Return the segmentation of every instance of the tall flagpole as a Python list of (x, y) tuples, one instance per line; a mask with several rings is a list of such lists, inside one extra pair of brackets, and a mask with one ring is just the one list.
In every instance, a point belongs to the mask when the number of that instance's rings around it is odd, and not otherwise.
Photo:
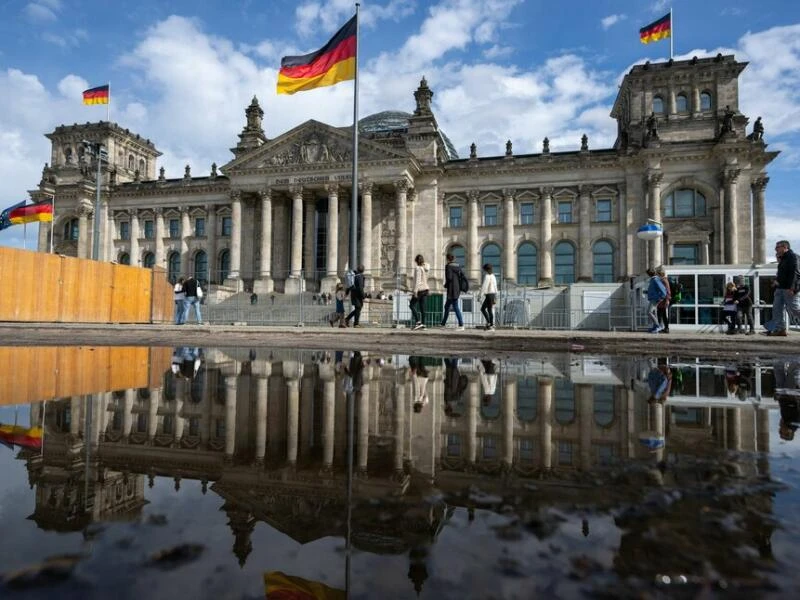
[(55, 221), (55, 197), (54, 194), (51, 198), (52, 208), (52, 219), (49, 225), (50, 229), (49, 242), (49, 251), (52, 255), (53, 251), (53, 237)]
[(110, 89), (111, 91), (110, 80), (108, 83), (108, 93), (107, 114), (107, 122), (111, 123), (110, 122), (110, 102), (111, 96)]
[(359, 267), (358, 254), (357, 234), (358, 220), (358, 140), (359, 136), (358, 127), (358, 100), (359, 94), (358, 77), (359, 27), (358, 18), (360, 3), (356, 2), (356, 38), (355, 61), (354, 94), (353, 119), (353, 150), (352, 154), (353, 158), (352, 175), (352, 192), (350, 216), (349, 239), (350, 246), (349, 250), (350, 266), (351, 270), (355, 270)]
[(674, 32), (674, 24), (673, 13), (673, 9), (671, 6), (670, 11), (670, 59), (673, 59), (673, 54)]

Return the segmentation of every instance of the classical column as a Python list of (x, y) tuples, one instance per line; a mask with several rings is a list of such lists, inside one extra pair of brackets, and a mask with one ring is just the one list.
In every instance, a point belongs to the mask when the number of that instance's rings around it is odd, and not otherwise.
[[(649, 195), (650, 213), (649, 218), (659, 223), (662, 223), (661, 197), (660, 185), (663, 178), (663, 174), (659, 172), (650, 172), (647, 177)], [(649, 241), (649, 255), (651, 258), (651, 267), (656, 267), (663, 264), (663, 255), (662, 250), (663, 236)]]
[(552, 456), (553, 452), (552, 441), (552, 408), (553, 380), (549, 377), (540, 377), (538, 383), (540, 431), (541, 461), (541, 467), (548, 470), (552, 468)]
[(370, 373), (368, 367), (363, 369), (363, 384), (356, 396), (357, 406), (357, 468), (359, 473), (366, 473), (368, 464), (369, 438), (370, 398), (370, 383), (369, 379)]
[(130, 231), (130, 254), (131, 266), (141, 266), (141, 261), (139, 240), (141, 232), (140, 231), (140, 223), (137, 209), (130, 209), (129, 213), (131, 222)]
[(701, 113), (700, 89), (697, 82), (693, 82), (692, 87), (692, 113), (693, 117), (698, 117)]
[(90, 233), (88, 225), (88, 216), (91, 211), (90, 205), (82, 203), (78, 208), (78, 219), (79, 227), (77, 253), (77, 258), (89, 258), (90, 254), (89, 249)]
[(331, 469), (333, 464), (335, 435), (335, 373), (333, 367), (329, 364), (320, 365), (319, 375), (322, 380), (323, 393), (322, 396), (322, 430), (323, 464), (323, 469)]
[[(81, 416), (81, 396), (72, 396), (70, 399), (70, 434), (76, 438), (80, 435), (82, 421)], [(126, 391), (126, 399), (127, 397), (127, 389)]]
[(261, 226), (260, 255), (259, 276), (258, 280), (254, 282), (254, 291), (257, 293), (269, 293), (273, 291), (274, 287), (271, 270), (272, 266), (272, 192), (271, 188), (266, 188), (259, 191), (258, 194), (261, 201)]
[(593, 400), (593, 386), (588, 384), (575, 384), (575, 392), (577, 397), (578, 411), (579, 443), (580, 466), (582, 470), (587, 471), (591, 469), (592, 463), (591, 446), (594, 421)]
[(37, 252), (51, 252), (50, 245), (51, 231), (53, 224), (52, 222), (40, 222), (37, 237)]
[(108, 198), (102, 198), (100, 205), (100, 219), (98, 253), (99, 251), (99, 260), (107, 261), (111, 255), (108, 252), (108, 247), (109, 209)]
[(502, 420), (503, 428), (503, 437), (504, 441), (503, 448), (504, 453), (503, 462), (509, 467), (513, 466), (514, 452), (514, 435), (516, 418), (517, 400), (517, 380), (514, 378), (504, 385), (503, 396), (503, 403), (504, 403)]
[(631, 221), (629, 217), (629, 213), (626, 189), (626, 185), (623, 183), (618, 185), (618, 189), (619, 193), (618, 198), (619, 222), (618, 227), (618, 257), (617, 274), (619, 278), (629, 276), (633, 273), (633, 261), (632, 246), (629, 232)]
[[(727, 408), (727, 418), (729, 425), (729, 443), (728, 448), (738, 451), (742, 450), (742, 407), (734, 407), (732, 408)], [(756, 448), (747, 448), (747, 450), (753, 451)]]
[(361, 247), (359, 250), (359, 255), (360, 263), (364, 266), (366, 282), (365, 283), (366, 289), (372, 289), (373, 285), (373, 281), (376, 274), (372, 272), (373, 267), (372, 258), (372, 201), (373, 183), (369, 181), (365, 181), (360, 185), (361, 197)]
[(182, 409), (184, 405), (184, 398), (180, 397), (177, 397), (174, 402), (174, 409), (173, 413), (174, 425), (174, 431), (173, 442), (175, 447), (179, 447), (183, 435), (184, 425), (184, 420), (181, 414)]
[(302, 365), (296, 361), (283, 361), (283, 372), (286, 380), (287, 392), (287, 461), (290, 466), (295, 466), (297, 462), (299, 437), (299, 416), (300, 394), (300, 383), (303, 373), (303, 369)]
[(668, 93), (668, 114), (672, 115), (676, 114), (676, 95), (675, 90), (672, 83), (670, 83)]
[(135, 402), (136, 394), (136, 389), (130, 388), (125, 389), (123, 409), (123, 427), (122, 436), (125, 441), (127, 441), (131, 432), (133, 420), (132, 411)]
[(753, 248), (753, 262), (757, 264), (763, 264), (766, 262), (765, 243), (765, 189), (769, 181), (769, 177), (761, 176), (751, 182), (753, 198), (753, 221), (752, 226)]
[(292, 195), (291, 234), (290, 267), (289, 277), (286, 282), (286, 293), (293, 294), (298, 294), (302, 292), (303, 288), (301, 279), (302, 265), (303, 203), (303, 190), (302, 186), (292, 186), (290, 191)]
[(305, 281), (315, 281), (318, 276), (314, 253), (315, 247), (315, 225), (316, 199), (313, 194), (304, 198), (304, 237), (305, 243), (303, 249), (303, 273)]
[(185, 276), (189, 274), (189, 239), (192, 234), (190, 218), (188, 207), (182, 206), (184, 207), (180, 207), (181, 219), (181, 246), (181, 273)]
[(552, 238), (552, 221), (553, 217), (552, 208), (552, 199), (553, 187), (541, 187), (541, 224), (539, 258), (540, 266), (540, 284), (553, 284)]
[(475, 464), (477, 457), (477, 429), (478, 417), (481, 395), (481, 384), (479, 380), (471, 377), (466, 391), (467, 395), (466, 416), (466, 461), (470, 464)]
[(516, 251), (514, 232), (515, 209), (514, 204), (514, 190), (509, 188), (503, 189), (504, 203), (503, 217), (504, 235), (503, 267), (502, 278), (504, 279), (516, 281)]
[[(650, 407), (652, 423), (652, 427), (656, 434), (656, 435), (664, 437), (665, 431), (664, 404), (659, 402), (655, 402), (649, 405)], [(663, 445), (660, 449), (656, 450), (654, 458), (655, 458), (656, 462), (663, 460), (664, 450)]]
[[(117, 255), (115, 242), (116, 232), (116, 224), (114, 218), (114, 214), (110, 208), (108, 198), (103, 198), (101, 202), (105, 207), (104, 209), (107, 216), (106, 221), (105, 246), (104, 252), (107, 260), (112, 261), (117, 261)], [(49, 238), (47, 247), (49, 248)]]
[(160, 387), (157, 394), (152, 390), (148, 402), (148, 421), (147, 438), (148, 444), (152, 444), (157, 432), (157, 426), (158, 412), (161, 396), (161, 390)]
[(164, 238), (165, 226), (163, 213), (163, 209), (159, 207), (154, 209), (155, 215), (155, 265), (162, 268), (166, 268), (164, 248)]
[(478, 228), (480, 224), (480, 217), (478, 207), (479, 190), (469, 190), (467, 193), (469, 203), (468, 208), (467, 240), (466, 257), (466, 265), (464, 266), (466, 273), (470, 279), (480, 281), (480, 262), (478, 244)]
[(327, 247), (326, 258), (326, 277), (323, 283), (325, 291), (331, 292), (335, 290), (335, 284), (337, 280), (338, 258), (338, 248), (339, 234), (338, 230), (339, 220), (338, 184), (331, 184), (325, 187), (328, 195)]
[(579, 185), (579, 252), (578, 281), (582, 281), (586, 282), (592, 280), (593, 272), (591, 245), (591, 192), (594, 186), (588, 185)]
[(404, 472), (403, 464), (405, 431), (405, 406), (406, 402), (405, 383), (403, 380), (403, 383), (395, 386), (394, 441), (395, 445), (394, 450), (394, 466), (395, 474), (399, 475)]
[(231, 459), (235, 452), (236, 426), (236, 406), (238, 379), (238, 375), (227, 375), (224, 377), (225, 391), (225, 455), (227, 459)]
[(232, 190), (230, 194), (232, 217), (230, 263), (230, 271), (228, 275), (228, 279), (233, 280), (239, 280), (241, 277), (241, 258), (242, 214), (242, 207), (241, 192), (238, 190)]
[(259, 361), (253, 365), (255, 374), (257, 378), (256, 383), (256, 463), (260, 465), (264, 463), (266, 451), (267, 429), (268, 389), (268, 381), (271, 374), (271, 363), (264, 361)]
[(407, 194), (409, 183), (406, 179), (401, 179), (395, 182), (396, 198), (396, 216), (397, 220), (396, 225), (396, 248), (395, 265), (396, 271), (400, 276), (400, 280), (403, 281), (403, 276), (408, 275), (410, 266), (407, 263)]
[(740, 173), (740, 169), (726, 169), (722, 176), (725, 192), (725, 200), (726, 204), (725, 211), (726, 221), (725, 258), (725, 262), (733, 264), (739, 264), (739, 245), (738, 200), (736, 190), (736, 184)]
[(205, 206), (207, 215), (206, 232), (206, 247), (208, 259), (209, 271), (209, 282), (219, 282), (219, 264), (217, 258), (217, 230), (216, 205), (210, 204)]

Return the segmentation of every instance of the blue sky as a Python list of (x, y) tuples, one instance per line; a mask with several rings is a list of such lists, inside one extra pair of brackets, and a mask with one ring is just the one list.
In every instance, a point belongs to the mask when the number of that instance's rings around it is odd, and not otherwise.
[[(280, 56), (315, 50), (354, 13), (351, 0), (151, 1), (128, 3), (93, 0), (0, 1), (0, 148), (1, 207), (26, 199), (27, 191), (36, 187), (49, 156), (49, 142), (43, 135), (59, 124), (106, 119), (106, 108), (81, 104), (81, 90), (110, 81), (112, 88), (111, 120), (152, 140), (164, 154), (160, 160), (170, 178), (181, 176), (187, 163), (195, 176), (209, 172), (211, 163), (225, 164), (244, 124), (244, 110), (255, 94), (265, 111), (264, 128), (271, 139), (311, 117), (338, 126), (352, 123), (351, 82), (292, 96), (276, 96), (274, 89)], [(619, 80), (635, 63), (669, 58), (669, 41), (643, 46), (638, 40), (638, 28), (668, 12), (671, 4), (662, 0), (566, 0), (559, 4), (529, 0), (366, 0), (361, 5), (360, 116), (388, 109), (413, 110), (413, 92), (424, 74), (434, 92), (433, 107), (441, 126), (463, 157), (474, 140), (481, 155), (501, 154), (508, 138), (518, 153), (539, 151), (542, 137), (549, 136), (552, 150), (578, 149), (583, 132), (594, 148), (610, 147), (615, 137), (615, 123), (609, 116)], [(800, 219), (795, 208), (800, 166), (800, 3), (783, 0), (674, 0), (675, 58), (731, 53), (751, 63), (741, 78), (740, 109), (753, 120), (762, 115), (769, 147), (783, 154), (769, 169), (770, 183), (767, 189), (768, 243), (784, 236), (800, 245)], [(0, 231), (0, 245), (23, 246), (23, 227)], [(27, 247), (35, 246), (36, 226), (27, 230)]]

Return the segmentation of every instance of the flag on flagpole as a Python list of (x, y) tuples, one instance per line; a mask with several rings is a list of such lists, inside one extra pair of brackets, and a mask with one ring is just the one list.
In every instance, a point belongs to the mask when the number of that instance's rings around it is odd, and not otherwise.
[(331, 39), (327, 44), (317, 51), (302, 56), (286, 56), (281, 59), (281, 67), (278, 75), (277, 94), (293, 94), (297, 92), (336, 84), (342, 81), (356, 79), (357, 15), (349, 20)]
[(83, 93), (83, 103), (87, 105), (100, 104), (109, 104), (110, 96), (110, 85), (104, 85), (85, 90)]
[(12, 225), (23, 224), (34, 222), (52, 222), (53, 218), (53, 204), (51, 199), (40, 202), (21, 206), (10, 211), (8, 218)]
[(345, 600), (346, 594), (344, 590), (332, 588), (316, 581), (309, 580), (299, 577), (287, 575), (279, 571), (264, 573), (266, 600)]
[(671, 13), (668, 13), (659, 19), (640, 29), (640, 41), (644, 44), (657, 41), (671, 37), (672, 23)]
[(24, 206), (26, 203), (26, 201), (22, 201), (12, 206), (7, 208), (0, 213), (0, 230), (6, 229), (14, 224), (10, 221), (9, 216), (12, 211), (19, 208)]

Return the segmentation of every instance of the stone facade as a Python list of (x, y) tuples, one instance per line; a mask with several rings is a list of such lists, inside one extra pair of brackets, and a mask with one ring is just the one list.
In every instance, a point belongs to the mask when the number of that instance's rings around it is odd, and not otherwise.
[[(660, 263), (747, 264), (764, 262), (766, 167), (778, 154), (767, 150), (761, 134), (746, 135), (747, 117), (738, 111), (738, 77), (746, 66), (729, 56), (637, 65), (624, 77), (611, 113), (619, 125), (614, 148), (594, 149), (584, 134), (579, 151), (551, 152), (546, 137), (540, 153), (515, 154), (510, 139), (502, 156), (481, 156), (475, 142), (468, 158), (458, 158), (431, 109), (432, 92), (424, 78), (415, 93), (414, 113), (383, 112), (360, 120), (356, 214), (357, 258), (350, 257), (352, 190), (352, 130), (310, 120), (271, 140), (262, 128), (263, 111), (255, 98), (246, 110), (246, 123), (229, 163), (202, 176), (193, 176), (188, 165), (182, 178), (166, 179), (163, 168), (156, 174), (157, 151), (153, 144), (109, 122), (61, 127), (49, 134), (53, 153), (33, 198), (56, 197), (53, 252), (88, 258), (92, 247), (95, 176), (82, 152), (82, 140), (104, 144), (109, 160), (102, 165), (99, 258), (144, 266), (163, 266), (172, 277), (189, 273), (216, 286), (265, 292), (331, 291), (351, 261), (364, 265), (370, 288), (402, 286), (416, 254), (421, 253), (432, 263), (432, 284), (439, 287), (447, 253), (454, 253), (473, 280), (478, 280), (482, 263), (490, 262), (506, 282), (537, 286), (622, 281)], [(649, 219), (663, 224), (663, 238), (644, 242), (635, 233)], [(50, 248), (50, 225), (40, 226), (39, 250)]]

